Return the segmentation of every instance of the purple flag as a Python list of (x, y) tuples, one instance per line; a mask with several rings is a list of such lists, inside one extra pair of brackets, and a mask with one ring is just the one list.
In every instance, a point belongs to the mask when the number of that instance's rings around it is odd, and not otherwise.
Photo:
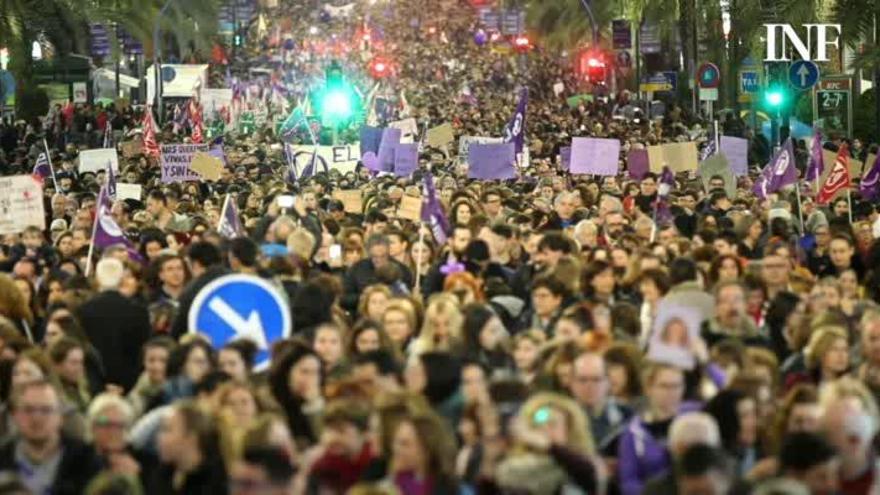
[(572, 150), (570, 171), (574, 174), (592, 174), (606, 176), (612, 176), (618, 174), (619, 163), (620, 139), (603, 139), (597, 138), (575, 137), (572, 141)]
[(118, 245), (124, 245), (131, 255), (134, 250), (132, 244), (125, 236), (122, 230), (113, 218), (111, 214), (111, 208), (112, 204), (106, 187), (102, 187), (99, 194), (96, 208), (97, 208), (93, 234), (93, 240), (94, 246), (100, 249), (105, 249), (111, 246)]
[(368, 152), (372, 152), (378, 154), (383, 135), (383, 128), (366, 126), (363, 126), (360, 130), (360, 151), (362, 156)]
[(815, 129), (810, 149), (810, 157), (808, 166), (806, 172), (805, 179), (809, 181), (815, 181), (821, 176), (824, 171), (824, 163), (822, 143), (822, 136), (820, 131), (816, 130)]
[(515, 161), (515, 144), (511, 142), (503, 143), (480, 144), (474, 143), (470, 145), (468, 151), (469, 177), (486, 180), (498, 179), (502, 180), (516, 178)]
[(397, 177), (409, 177), (418, 167), (418, 143), (401, 143), (394, 146), (394, 157), (392, 171)]
[(777, 191), (783, 187), (797, 182), (797, 172), (795, 165), (793, 145), (790, 137), (777, 152), (769, 164), (763, 170), (760, 177), (756, 181), (752, 191), (761, 199), (765, 199), (769, 194)]
[(206, 153), (208, 155), (218, 159), (226, 166), (226, 160), (225, 153), (223, 148), (222, 143), (218, 145), (212, 145)]
[(560, 157), (561, 165), (562, 169), (567, 171), (570, 170), (571, 158), (571, 153), (572, 151), (571, 146), (564, 146), (560, 148)]
[(229, 194), (227, 193), (220, 219), (218, 223), (217, 230), (220, 235), (228, 239), (245, 235), (245, 231), (242, 225), (236, 204)]
[(525, 124), (526, 112), (526, 108), (528, 100), (528, 89), (524, 87), (521, 90), (516, 110), (511, 120), (507, 125), (505, 129), (505, 142), (513, 142), (515, 145), (515, 154), (522, 153), (524, 145)]
[(871, 168), (865, 176), (863, 176), (860, 182), (859, 190), (863, 198), (869, 200), (873, 200), (880, 196), (880, 154), (878, 154)]
[(448, 220), (436, 192), (432, 175), (430, 171), (427, 171), (424, 177), (424, 183), (423, 202), (421, 212), (421, 220), (429, 225), (433, 233), (435, 240), (438, 245), (442, 245), (446, 243), (448, 234), (450, 228)]
[(34, 167), (32, 171), (32, 175), (39, 177), (40, 180), (44, 180), (52, 175), (52, 169), (48, 159), (46, 153), (40, 153), (35, 163)]
[(377, 154), (380, 171), (389, 171), (392, 169), (394, 162), (394, 150), (396, 145), (400, 144), (402, 129), (386, 128), (383, 131), (382, 137)]
[(627, 167), (629, 175), (632, 178), (639, 181), (649, 172), (649, 159), (647, 149), (631, 149), (627, 156)]

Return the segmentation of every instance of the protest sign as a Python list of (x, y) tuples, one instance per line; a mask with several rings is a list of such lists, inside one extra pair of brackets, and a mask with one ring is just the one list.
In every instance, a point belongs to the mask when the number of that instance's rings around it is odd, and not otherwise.
[(689, 141), (690, 142), (672, 143), (648, 147), (648, 151), (650, 170), (655, 173), (661, 173), (664, 166), (668, 166), (672, 172), (683, 172), (697, 169), (698, 165), (698, 150), (695, 142)]
[(566, 171), (570, 169), (571, 161), (571, 146), (561, 146), (560, 149), (560, 162), (562, 170), (566, 170)]
[(363, 200), (360, 190), (335, 190), (333, 193), (333, 198), (342, 201), (345, 212), (358, 214), (363, 213)]
[(19, 233), (28, 227), (35, 226), (41, 229), (46, 229), (42, 185), (30, 175), (17, 175), (15, 176), (0, 177), (0, 235)]
[(204, 180), (215, 181), (220, 179), (224, 167), (222, 161), (218, 158), (206, 152), (196, 152), (190, 165), (190, 170), (194, 171), (200, 175)]
[(454, 141), (454, 133), (452, 125), (449, 123), (445, 123), (427, 130), (425, 141), (427, 146), (440, 148)]
[(418, 145), (415, 143), (410, 143), (406, 144), (399, 144), (394, 147), (394, 158), (392, 172), (399, 177), (409, 177), (418, 167)]
[(694, 351), (700, 340), (700, 327), (701, 317), (699, 311), (693, 307), (675, 303), (665, 300), (661, 300), (658, 306), (657, 312), (648, 345), (648, 358), (652, 361), (672, 365), (687, 370), (693, 369), (696, 364), (696, 358)]
[(574, 174), (590, 174), (606, 176), (617, 175), (619, 163), (620, 140), (616, 139), (608, 139), (576, 137), (572, 141), (572, 146), (570, 172)]
[(468, 155), (470, 145), (475, 143), (480, 144), (503, 143), (503, 138), (476, 136), (463, 136), (459, 138), (459, 146), (458, 155), (461, 161), (466, 159)]
[[(353, 144), (354, 145), (320, 146), (317, 147), (316, 164), (316, 172), (334, 170), (338, 170), (343, 174), (354, 171), (361, 157), (360, 144)], [(315, 150), (315, 146), (309, 145), (294, 145), (292, 148), (293, 156), (298, 170), (303, 170), (309, 163)]]
[(394, 165), (394, 150), (397, 145), (401, 143), (402, 130), (394, 128), (384, 128), (382, 137), (377, 154), (378, 164), (378, 171), (382, 171), (386, 172), (391, 171)]
[(98, 149), (84, 150), (79, 153), (79, 174), (90, 172), (95, 173), (100, 170), (105, 170), (109, 162), (114, 172), (119, 172), (118, 157), (117, 152), (115, 148), (102, 148)]
[(367, 126), (363, 126), (360, 130), (360, 141), (361, 153), (371, 152), (378, 155), (378, 153), (383, 134), (383, 128)]
[(415, 118), (408, 118), (402, 120), (389, 123), (387, 128), (398, 129), (401, 131), (400, 139), (400, 143), (413, 143), (418, 133), (418, 126)]
[(231, 112), (233, 96), (233, 90), (230, 88), (204, 88), (200, 90), (199, 101), (203, 110), (203, 120), (208, 121), (222, 118), (221, 112), (225, 109), (229, 112)]
[(131, 199), (140, 201), (142, 196), (142, 185), (138, 184), (124, 183), (116, 183), (116, 200), (122, 200)]
[(748, 140), (730, 136), (721, 136), (720, 141), (721, 147), (721, 151), (727, 159), (731, 172), (737, 176), (743, 176), (748, 174)]
[(210, 149), (210, 144), (163, 144), (161, 147), (161, 179), (163, 183), (167, 183), (193, 181), (200, 181), (201, 177), (198, 173), (190, 169), (191, 164), (197, 152), (205, 153)]
[(699, 164), (698, 172), (703, 184), (704, 190), (708, 193), (710, 189), (709, 184), (711, 177), (716, 175), (721, 176), (724, 181), (724, 189), (730, 199), (736, 197), (736, 178), (729, 165), (726, 156), (722, 154), (714, 154)]
[(589, 103), (593, 101), (593, 95), (589, 94), (580, 94), (574, 96), (568, 97), (566, 100), (567, 105), (571, 108), (577, 108), (582, 103)]
[(469, 168), (469, 177), (486, 180), (500, 180), (516, 178), (515, 161), (515, 146), (513, 142), (507, 143), (473, 144), (469, 148), (468, 160)]
[(420, 197), (406, 196), (406, 195), (402, 197), (398, 210), (398, 217), (404, 219), (410, 220), (418, 223), (421, 219), (422, 200)]
[(641, 180), (649, 171), (649, 157), (647, 149), (631, 149), (627, 156), (627, 169), (630, 177), (635, 180)]

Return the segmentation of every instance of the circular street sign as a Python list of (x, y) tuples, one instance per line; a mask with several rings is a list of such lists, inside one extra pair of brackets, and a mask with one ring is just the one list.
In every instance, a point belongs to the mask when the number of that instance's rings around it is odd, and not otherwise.
[(697, 83), (699, 88), (709, 89), (712, 88), (718, 88), (720, 84), (720, 70), (715, 64), (709, 63), (705, 63), (700, 65), (697, 71)]

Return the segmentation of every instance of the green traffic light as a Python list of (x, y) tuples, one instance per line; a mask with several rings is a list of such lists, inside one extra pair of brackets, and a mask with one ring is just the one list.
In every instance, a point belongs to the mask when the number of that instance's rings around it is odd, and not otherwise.
[(344, 119), (350, 116), (352, 112), (352, 102), (349, 94), (341, 89), (335, 89), (327, 92), (324, 96), (321, 107), (324, 113), (328, 116), (336, 117), (340, 119)]
[(767, 93), (766, 98), (767, 102), (772, 106), (777, 107), (775, 106), (779, 106), (783, 103), (784, 99), (783, 94), (779, 91), (772, 91)]

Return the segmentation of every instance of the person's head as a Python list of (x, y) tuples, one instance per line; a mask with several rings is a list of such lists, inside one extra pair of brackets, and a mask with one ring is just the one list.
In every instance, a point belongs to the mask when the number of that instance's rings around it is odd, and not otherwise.
[(221, 254), (219, 248), (212, 243), (205, 241), (201, 241), (190, 244), (187, 254), (194, 275), (197, 276), (201, 274), (207, 269), (211, 267), (220, 265), (222, 261)]
[(358, 306), (358, 314), (362, 317), (378, 320), (380, 320), (385, 312), (392, 297), (392, 292), (386, 285), (380, 284), (375, 284), (369, 286), (364, 289), (360, 296)]
[(56, 342), (64, 337), (68, 337), (83, 341), (87, 338), (77, 319), (72, 315), (62, 315), (47, 322), (43, 343), (46, 348), (50, 347)]
[(385, 311), (380, 320), (386, 332), (393, 343), (402, 351), (408, 342), (416, 332), (418, 321), (416, 312), (412, 303), (404, 299), (392, 299), (385, 308)]
[(846, 330), (840, 326), (826, 325), (813, 330), (804, 352), (807, 367), (833, 377), (841, 376), (849, 367), (849, 348)]
[(862, 316), (860, 324), (861, 330), (861, 341), (862, 353), (865, 360), (871, 364), (876, 366), (880, 366), (880, 309), (871, 307), (866, 309)]
[(316, 353), (320, 356), (325, 369), (331, 369), (342, 361), (344, 357), (344, 330), (337, 324), (328, 322), (320, 325), (315, 329), (313, 339), (313, 347)]
[(321, 359), (312, 348), (302, 342), (297, 341), (293, 343), (289, 349), (283, 352), (270, 369), (269, 379), (271, 392), (277, 401), (283, 405), (299, 402), (304, 402), (306, 398), (313, 397), (321, 392), (322, 380), (322, 364)]
[(784, 287), (788, 284), (791, 266), (790, 261), (784, 256), (776, 252), (767, 252), (763, 258), (761, 266), (761, 275), (765, 283), (769, 287)]
[(818, 495), (832, 495), (838, 493), (840, 475), (839, 471), (840, 465), (835, 448), (831, 445), (821, 436), (815, 433), (799, 432), (785, 436), (779, 455), (779, 471), (785, 477), (799, 481), (809, 488), (811, 494)]
[(206, 341), (200, 338), (196, 338), (176, 348), (170, 357), (168, 364), (168, 376), (178, 375), (183, 376), (193, 383), (197, 383), (206, 375), (214, 369), (215, 361), (215, 357), (213, 349)]
[(163, 383), (167, 379), (168, 373), (168, 364), (172, 351), (176, 348), (176, 343), (170, 338), (166, 336), (158, 336), (150, 338), (144, 345), (142, 352), (142, 365), (148, 379), (151, 384), (155, 385)]
[(162, 254), (154, 261), (157, 271), (158, 280), (167, 288), (181, 290), (189, 278), (189, 271), (184, 259), (180, 256), (176, 254)]
[(711, 263), (709, 271), (709, 280), (714, 283), (722, 282), (735, 281), (739, 280), (742, 274), (742, 267), (736, 255), (732, 254), (717, 256)]
[(365, 405), (364, 401), (353, 399), (335, 399), (328, 404), (322, 416), (323, 430), (321, 441), (322, 446), (326, 448), (327, 452), (351, 459), (355, 459), (361, 454), (365, 444), (369, 427), (370, 408)]
[(368, 236), (366, 243), (366, 248), (367, 254), (372, 263), (374, 268), (378, 269), (388, 264), (390, 259), (389, 245), (388, 238), (383, 234), (377, 234), (379, 233)]
[(564, 191), (557, 195), (554, 201), (554, 208), (557, 215), (563, 220), (570, 220), (574, 212), (576, 205), (574, 192)]
[(157, 449), (160, 460), (179, 469), (191, 469), (202, 464), (219, 451), (216, 427), (210, 415), (205, 412), (194, 403), (185, 401), (176, 403), (172, 407), (171, 412), (164, 417), (157, 439)]
[(686, 257), (678, 257), (672, 261), (669, 267), (669, 275), (671, 284), (676, 285), (687, 282), (693, 282), (698, 280), (698, 268), (696, 263), (692, 258)]
[(832, 237), (829, 247), (828, 253), (832, 263), (837, 270), (841, 271), (850, 268), (852, 264), (852, 259), (855, 253), (855, 247), (851, 238), (845, 235), (839, 234)]
[(507, 341), (509, 335), (502, 321), (496, 313), (487, 304), (473, 303), (463, 307), (463, 330), (465, 341), (471, 353), (478, 354), (483, 351), (492, 352), (502, 349), (502, 345)]
[(551, 393), (537, 393), (524, 403), (518, 415), (519, 420), (525, 423), (526, 427), (536, 430), (553, 443), (564, 446), (583, 455), (589, 455), (594, 452), (595, 444), (587, 424), (587, 419), (581, 407), (574, 401), (566, 397)]
[(716, 317), (723, 326), (732, 326), (737, 324), (746, 313), (746, 296), (744, 287), (738, 282), (734, 281), (726, 281), (718, 284), (715, 289), (715, 297)]
[(669, 450), (674, 460), (679, 458), (690, 448), (696, 445), (705, 445), (716, 448), (721, 446), (721, 434), (715, 418), (704, 412), (689, 412), (676, 417), (669, 426), (668, 439)]
[(469, 243), (472, 239), (472, 230), (465, 224), (455, 224), (452, 228), (452, 233), (447, 242), (450, 249), (457, 257), (461, 257), (465, 252)]
[(650, 363), (643, 373), (643, 385), (648, 401), (648, 406), (660, 416), (671, 417), (677, 413), (683, 397), (685, 388), (684, 374), (682, 370), (670, 365), (659, 363)]
[(257, 345), (252, 341), (248, 339), (237, 339), (227, 343), (218, 353), (217, 360), (219, 369), (231, 377), (232, 379), (243, 383), (247, 381), (258, 350)]
[(604, 406), (608, 398), (610, 390), (605, 361), (600, 354), (593, 352), (584, 352), (575, 359), (573, 366), (573, 375), (571, 387), (571, 393), (573, 397), (580, 405), (598, 413), (600, 408)]
[(566, 289), (563, 283), (555, 277), (551, 276), (542, 276), (535, 280), (532, 286), (531, 293), (532, 304), (536, 314), (542, 318), (548, 318), (555, 314), (561, 307), (564, 299), (567, 295)]
[(734, 481), (734, 473), (733, 464), (727, 455), (721, 449), (702, 444), (688, 447), (678, 459), (675, 466), (675, 475), (679, 493), (691, 495), (723, 495), (729, 493)]
[(541, 237), (537, 245), (537, 251), (534, 256), (537, 261), (544, 267), (553, 268), (562, 257), (572, 252), (572, 244), (568, 237), (558, 232), (548, 232)]
[(134, 419), (134, 412), (130, 404), (122, 397), (109, 393), (102, 393), (93, 399), (88, 408), (87, 417), (93, 445), (99, 452), (107, 454), (123, 452), (127, 448), (126, 434)]
[(166, 195), (159, 189), (152, 189), (148, 195), (146, 203), (146, 210), (155, 218), (157, 218), (168, 210), (168, 203)]
[(221, 411), (228, 413), (231, 419), (235, 420), (236, 424), (243, 425), (247, 425), (256, 419), (260, 411), (260, 406), (255, 395), (255, 391), (247, 384), (243, 382), (230, 381), (222, 384), (217, 390), (216, 396), (217, 400), (217, 404)]
[(758, 427), (757, 404), (753, 398), (737, 390), (731, 389), (725, 389), (714, 396), (706, 405), (704, 410), (716, 420), (721, 434), (722, 445), (731, 452), (737, 452), (740, 448), (751, 447), (757, 442)]
[(502, 212), (502, 198), (500, 193), (494, 189), (490, 189), (481, 194), (481, 204), (486, 214), (493, 218), (497, 217)]
[(237, 237), (230, 240), (228, 246), (228, 258), (229, 264), (233, 271), (240, 271), (246, 269), (252, 269), (256, 267), (259, 250), (258, 244), (248, 237)]
[(48, 348), (48, 355), (54, 366), (55, 373), (63, 383), (78, 386), (85, 380), (85, 354), (83, 346), (80, 342), (71, 337), (62, 337)]
[(13, 390), (12, 407), (13, 419), (22, 441), (35, 447), (42, 449), (59, 442), (60, 438), (62, 422), (62, 402), (59, 393), (51, 383), (43, 379), (36, 379), (19, 385)]
[(105, 257), (98, 262), (95, 269), (96, 280), (98, 285), (101, 290), (117, 290), (121, 285), (125, 272), (124, 264), (119, 260), (115, 258), (109, 258)]
[(386, 232), (389, 242), (389, 253), (392, 258), (398, 259), (406, 255), (409, 247), (409, 242), (407, 237), (402, 230), (392, 229)]
[(844, 464), (857, 467), (872, 457), (872, 444), (878, 429), (877, 423), (878, 409), (874, 397), (862, 382), (852, 378), (845, 377), (824, 385), (820, 392), (820, 404), (822, 408), (822, 429), (830, 443), (837, 451)]
[(460, 343), (463, 321), (463, 317), (457, 299), (447, 294), (440, 294), (431, 298), (425, 311), (425, 316), (419, 339), (425, 341), (427, 348), (432, 349), (441, 348)]
[(281, 448), (262, 445), (255, 445), (244, 449), (243, 455), (232, 464), (229, 480), (230, 495), (285, 495), (291, 493), (292, 485), (296, 471), (291, 462), (290, 456)]
[(638, 289), (645, 301), (655, 303), (661, 299), (670, 289), (671, 283), (666, 271), (658, 268), (642, 270), (637, 280)]
[(546, 340), (544, 333), (538, 330), (530, 330), (516, 335), (513, 341), (513, 357), (516, 368), (521, 373), (533, 373), (536, 369), (539, 363), (539, 359), (540, 351)]
[(452, 476), (455, 444), (453, 435), (442, 419), (432, 413), (422, 412), (417, 414), (406, 416), (397, 423), (392, 436), (390, 459), (390, 468), (393, 473), (411, 472), (420, 477), (428, 477), (440, 482), (444, 482)]
[(647, 172), (649, 173), (645, 174), (639, 184), (640, 189), (642, 196), (653, 196), (657, 191), (657, 175), (651, 172)]

